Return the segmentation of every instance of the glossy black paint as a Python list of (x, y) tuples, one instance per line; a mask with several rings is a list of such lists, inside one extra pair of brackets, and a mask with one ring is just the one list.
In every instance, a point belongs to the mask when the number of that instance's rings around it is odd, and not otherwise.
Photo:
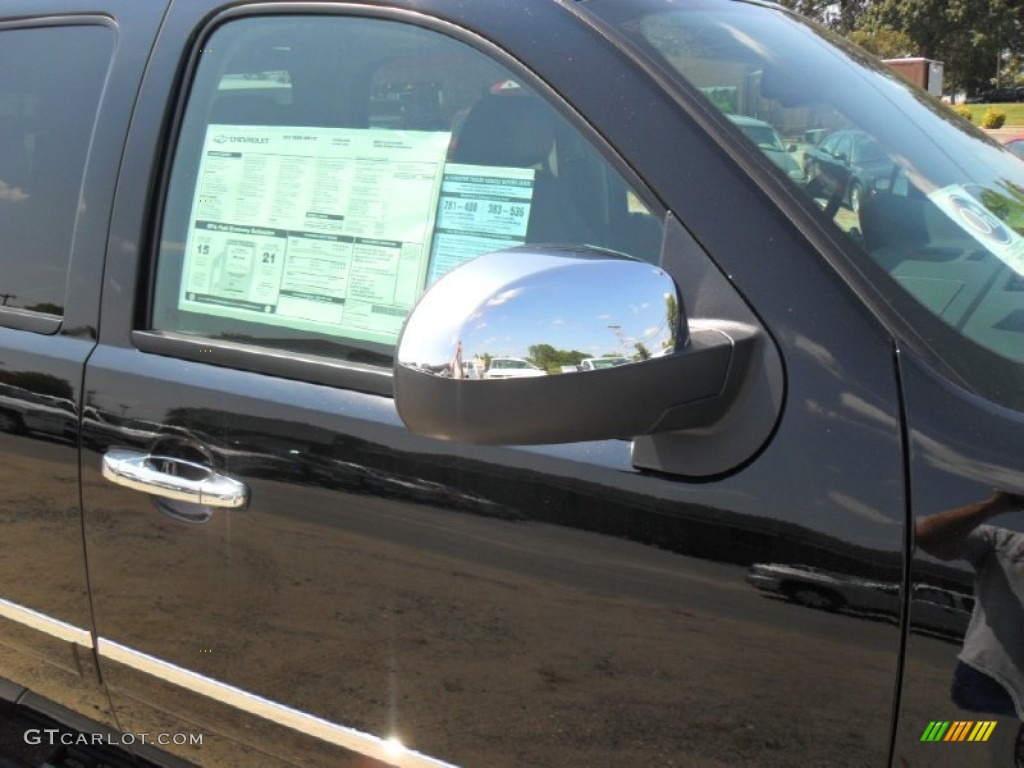
[[(1018, 494), (1024, 492), (1024, 420), (1019, 413), (1001, 409), (959, 390), (933, 373), (911, 354), (902, 353), (900, 368), (910, 434), (910, 474), (915, 525), (936, 514), (985, 499), (995, 491)], [(992, 765), (1012, 765), (1019, 719), (960, 708), (951, 698), (953, 673), (963, 639), (938, 639), (918, 631), (921, 623), (911, 610), (902, 709), (895, 754), (900, 763), (915, 766), (933, 765), (937, 754), (919, 739), (930, 720), (996, 720), (998, 724), (987, 747)], [(969, 594), (975, 593), (974, 573), (965, 560), (941, 561), (917, 548), (914, 553), (911, 577), (915, 584), (936, 584)], [(1019, 534), (1024, 532), (1020, 512), (997, 516), (987, 523)], [(1000, 606), (1007, 618), (1015, 615), (1015, 606)]]
[[(84, 364), (95, 343), (99, 317), (98, 304), (110, 207), (132, 101), (162, 10), (159, 3), (140, 4), (116, 0), (99, 13), (76, 2), (45, 0), (38, 2), (7, 2), (3, 8), (3, 28), (23, 28), (70, 23), (102, 24), (114, 30), (119, 45), (112, 60), (103, 101), (90, 148), (91, 160), (83, 183), (70, 265), (69, 285), (64, 317), (28, 316), (8, 310), (0, 311), (0, 350), (3, 462), (3, 587), (0, 598), (89, 633), (93, 629), (82, 539), (77, 445)], [(0, 617), (3, 674), (54, 702), (102, 724), (116, 724), (91, 649), (80, 640), (66, 640), (30, 628), (20, 621)]]
[[(4, 599), (82, 628), (91, 625), (85, 566), (79, 533), (80, 507), (77, 483), (77, 440), (80, 375), (89, 344), (59, 336), (39, 338), (23, 331), (0, 330), (3, 345), (0, 408), (4, 497), (3, 510), (4, 548), (3, 569)], [(97, 682), (88, 649), (51, 638), (41, 638), (20, 623), (0, 617), (0, 639), (14, 649), (7, 663), (17, 669), (35, 669), (40, 656), (56, 665), (52, 675), (41, 676), (40, 687), (61, 699), (63, 686), (79, 684), (84, 691)]]
[[(765, 494), (766, 476), (802, 474), (780, 446), (762, 470), (698, 489), (629, 470), (625, 442), (528, 452), (443, 446), (405, 435), (386, 402), (285, 381), (270, 390), (251, 373), (174, 370), (174, 362), (146, 366), (153, 378), (131, 376), (135, 354), (109, 355), (100, 350), (91, 387), (120, 396), (145, 390), (153, 403), (176, 401), (174, 415), (134, 398), (130, 409), (187, 428), (225, 471), (250, 483), (255, 501), (249, 510), (215, 517), (203, 528), (168, 521), (148, 500), (107, 488), (87, 473), (85, 492), (99, 633), (151, 654), (369, 732), (398, 735), (419, 749), (465, 764), (592, 764), (651, 755), (648, 740), (672, 754), (772, 762), (773, 745), (742, 734), (767, 731), (781, 710), (796, 720), (837, 707), (835, 674), (819, 697), (812, 691), (837, 656), (847, 660), (848, 691), (840, 707), (870, 721), (875, 708), (888, 708), (897, 637), (896, 626), (835, 617), (764, 599), (741, 583), (745, 564), (762, 559), (825, 564), (878, 578), (898, 579), (899, 550), (880, 545), (889, 529), (899, 536), (898, 511), (889, 525), (862, 525), (860, 546), (847, 543), (826, 523), (815, 532), (794, 498)], [(837, 503), (857, 496), (840, 467), (809, 501), (833, 516)], [(895, 456), (896, 442), (852, 425), (839, 424), (837, 440), (866, 439), (865, 455)], [(114, 672), (107, 675), (128, 723), (138, 708), (116, 694), (151, 695), (157, 690)], [(868, 764), (885, 758), (886, 718), (879, 718), (868, 744), (844, 744)], [(810, 754), (825, 758), (839, 734), (827, 729), (818, 745), (810, 728), (792, 734)], [(751, 708), (744, 678), (759, 692), (783, 664), (789, 682)], [(704, 729), (725, 722), (720, 740), (697, 738)], [(877, 678), (849, 661), (871, 659)], [(224, 388), (240, 393), (231, 404), (222, 402)], [(205, 387), (182, 382), (201, 372)], [(244, 417), (258, 401), (260, 417)], [(709, 720), (691, 714), (703, 706)], [(276, 752), (280, 744), (256, 744)]]
[[(663, 262), (679, 283), (691, 318), (710, 308), (701, 276), (718, 269), (776, 342), (786, 376), (782, 418), (766, 447), (730, 474), (699, 482), (633, 468), (629, 442), (614, 440), (537, 448), (474, 447), (413, 436), (401, 424), (380, 372), (343, 372), (322, 382), (316, 360), (290, 361), (263, 352), (145, 335), (145, 310), (164, 165), (180, 87), (204, 20), (218, 8), (208, 0), (174, 2), (149, 57), (159, 5), (118, 3), (116, 23), (123, 38), (90, 174), (97, 201), (74, 254), (66, 328), (51, 338), (8, 329), (0, 332), (5, 370), (40, 372), (68, 384), (67, 400), (81, 406), (81, 488), (93, 615), (86, 592), (73, 443), (62, 433), (3, 434), (9, 476), (58, 473), (45, 502), (60, 513), (36, 531), (38, 498), (6, 496), (11, 529), (24, 539), (0, 595), (171, 664), (371, 735), (397, 737), (417, 750), (460, 765), (880, 765), (889, 763), (898, 705), (897, 763), (934, 764), (919, 742), (919, 719), (954, 718), (939, 684), (956, 646), (911, 634), (905, 683), (898, 689), (904, 635), (897, 616), (815, 610), (761, 593), (745, 581), (749, 566), (762, 562), (814, 565), (862, 579), (905, 585), (908, 508), (902, 434), (910, 430), (915, 513), (925, 515), (1021, 478), (1019, 416), (996, 412), (941, 383), (913, 360), (897, 365), (891, 331), (867, 308), (872, 302), (829, 234), (759, 160), (703, 130), (700, 110), (686, 93), (668, 93), (567, 6), (520, 0), (372, 3), (414, 12), (396, 17), (473, 40), (464, 29), (490, 40), (531, 70), (621, 156), (621, 167), (686, 228), (688, 237), (668, 240)], [(105, 658), (99, 663), (122, 729), (204, 731), (204, 751), (179, 753), (210, 764), (367, 765), (371, 763)], [(100, 456), (115, 445), (203, 460), (250, 485), (251, 506), (193, 523), (144, 495), (116, 487), (100, 477)], [(2, 657), (0, 675), (18, 677), (60, 700), (64, 689), (35, 668), (18, 668)], [(38, 541), (71, 563), (66, 570), (37, 569)], [(99, 304), (101, 242), (113, 200)], [(994, 436), (990, 453), (979, 457), (981, 433)], [(730, 225), (736, 209), (745, 210), (743, 228)], [(964, 421), (979, 425), (962, 445)]]

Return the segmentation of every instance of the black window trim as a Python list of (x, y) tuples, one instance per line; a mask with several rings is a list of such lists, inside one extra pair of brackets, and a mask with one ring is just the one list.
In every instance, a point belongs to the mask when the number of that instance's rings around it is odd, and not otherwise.
[(148, 328), (155, 300), (157, 261), (175, 151), (192, 90), (200, 52), (220, 26), (245, 17), (314, 15), (368, 18), (404, 23), (429, 30), (466, 45), (483, 54), (518, 77), (564, 117), (627, 184), (664, 227), (668, 209), (647, 184), (593, 125), (572, 107), (571, 102), (520, 61), (486, 37), (442, 18), (409, 10), (357, 4), (339, 6), (308, 2), (293, 4), (270, 2), (233, 6), (203, 20), (192, 37), (174, 94), (162, 151), (154, 176), (156, 192), (149, 207), (147, 241), (140, 251), (141, 261), (138, 276), (138, 301), (135, 308), (131, 343), (140, 351), (202, 363), (222, 365), (230, 368), (393, 397), (393, 369), (295, 352), (286, 349), (244, 344), (214, 338)]
[(285, 378), (391, 396), (392, 392), (392, 369), (383, 367), (293, 352), (282, 348), (258, 346), (164, 330), (132, 330), (131, 337), (134, 346), (144, 352)]

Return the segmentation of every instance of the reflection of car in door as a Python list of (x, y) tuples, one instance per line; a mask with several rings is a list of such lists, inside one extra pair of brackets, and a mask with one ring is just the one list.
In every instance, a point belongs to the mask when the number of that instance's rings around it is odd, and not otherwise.
[(966, 632), (974, 605), (974, 598), (967, 594), (929, 585), (915, 584), (911, 594), (912, 610), (915, 620), (915, 628), (919, 630), (929, 630), (954, 637), (962, 638)]
[(77, 438), (77, 418), (73, 401), (69, 398), (47, 393), (36, 392), (8, 384), (0, 383), (0, 432), (20, 433), (25, 432), (35, 432), (52, 439), (73, 440)]
[(808, 607), (835, 610), (844, 609), (897, 616), (900, 610), (899, 583), (874, 581), (811, 566), (798, 564), (755, 564), (750, 567), (746, 577), (748, 582), (759, 589), (781, 595), (797, 603)]
[(800, 564), (759, 564), (751, 565), (746, 577), (748, 582), (759, 589), (778, 594), (807, 607), (835, 610), (846, 608), (894, 613), (898, 607), (898, 590), (890, 592), (890, 584), (868, 581)]
[[(898, 618), (902, 609), (900, 583), (873, 581), (806, 565), (794, 564), (753, 564), (746, 575), (748, 583), (762, 590), (783, 596), (796, 603), (809, 607), (835, 611), (839, 610)], [(973, 606), (973, 598), (966, 594), (934, 586), (917, 584), (911, 592), (912, 609), (915, 617), (915, 628), (962, 638), (967, 627)]]
[(862, 131), (852, 130), (843, 130), (832, 133), (816, 146), (808, 147), (805, 154), (805, 170), (808, 181), (813, 185), (816, 179), (824, 183), (830, 194), (839, 194), (842, 203), (855, 212), (859, 210), (865, 195), (872, 193), (880, 180), (889, 180), (895, 165), (878, 142), (870, 135)]

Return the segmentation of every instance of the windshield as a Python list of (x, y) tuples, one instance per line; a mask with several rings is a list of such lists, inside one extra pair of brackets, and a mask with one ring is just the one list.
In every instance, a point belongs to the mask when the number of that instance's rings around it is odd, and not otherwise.
[(802, 173), (782, 174), (814, 203), (823, 218), (843, 232), (861, 259), (861, 267), (920, 338), (959, 375), (961, 382), (993, 400), (1024, 410), (1024, 164), (926, 92), (910, 87), (901, 77), (859, 49), (779, 6), (712, 0), (635, 0), (629, 3), (590, 0), (582, 6), (614, 26), (672, 76), (705, 99), (770, 158), (780, 148), (756, 126), (763, 124), (777, 134)]

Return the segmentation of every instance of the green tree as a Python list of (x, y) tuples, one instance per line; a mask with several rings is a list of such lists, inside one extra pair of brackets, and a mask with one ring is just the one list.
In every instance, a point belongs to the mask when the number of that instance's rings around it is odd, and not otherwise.
[(974, 92), (995, 85), (1015, 85), (1024, 59), (1024, 0), (782, 0), (783, 4), (835, 30), (880, 57), (918, 56), (943, 61), (945, 90)]
[(679, 319), (679, 310), (678, 301), (675, 295), (671, 293), (666, 298), (666, 320), (670, 333), (670, 339), (668, 343), (674, 348), (678, 345)]
[(914, 42), (904, 33), (899, 30), (883, 27), (876, 30), (856, 29), (850, 33), (849, 39), (880, 58), (899, 58), (911, 56), (917, 48)]
[(945, 89), (974, 91), (987, 87), (1000, 77), (1004, 59), (1020, 50), (1024, 43), (1021, 33), (1024, 16), (1024, 0), (873, 0), (856, 22), (856, 30), (869, 39), (883, 39), (886, 34), (897, 32), (906, 36), (914, 46), (913, 55), (943, 61)]
[(577, 351), (560, 350), (547, 343), (529, 346), (529, 358), (534, 364), (550, 373), (559, 373), (562, 366), (575, 366), (590, 355)]
[(871, 4), (872, 0), (781, 0), (783, 5), (842, 34), (848, 34), (854, 30), (858, 19), (867, 7)]

